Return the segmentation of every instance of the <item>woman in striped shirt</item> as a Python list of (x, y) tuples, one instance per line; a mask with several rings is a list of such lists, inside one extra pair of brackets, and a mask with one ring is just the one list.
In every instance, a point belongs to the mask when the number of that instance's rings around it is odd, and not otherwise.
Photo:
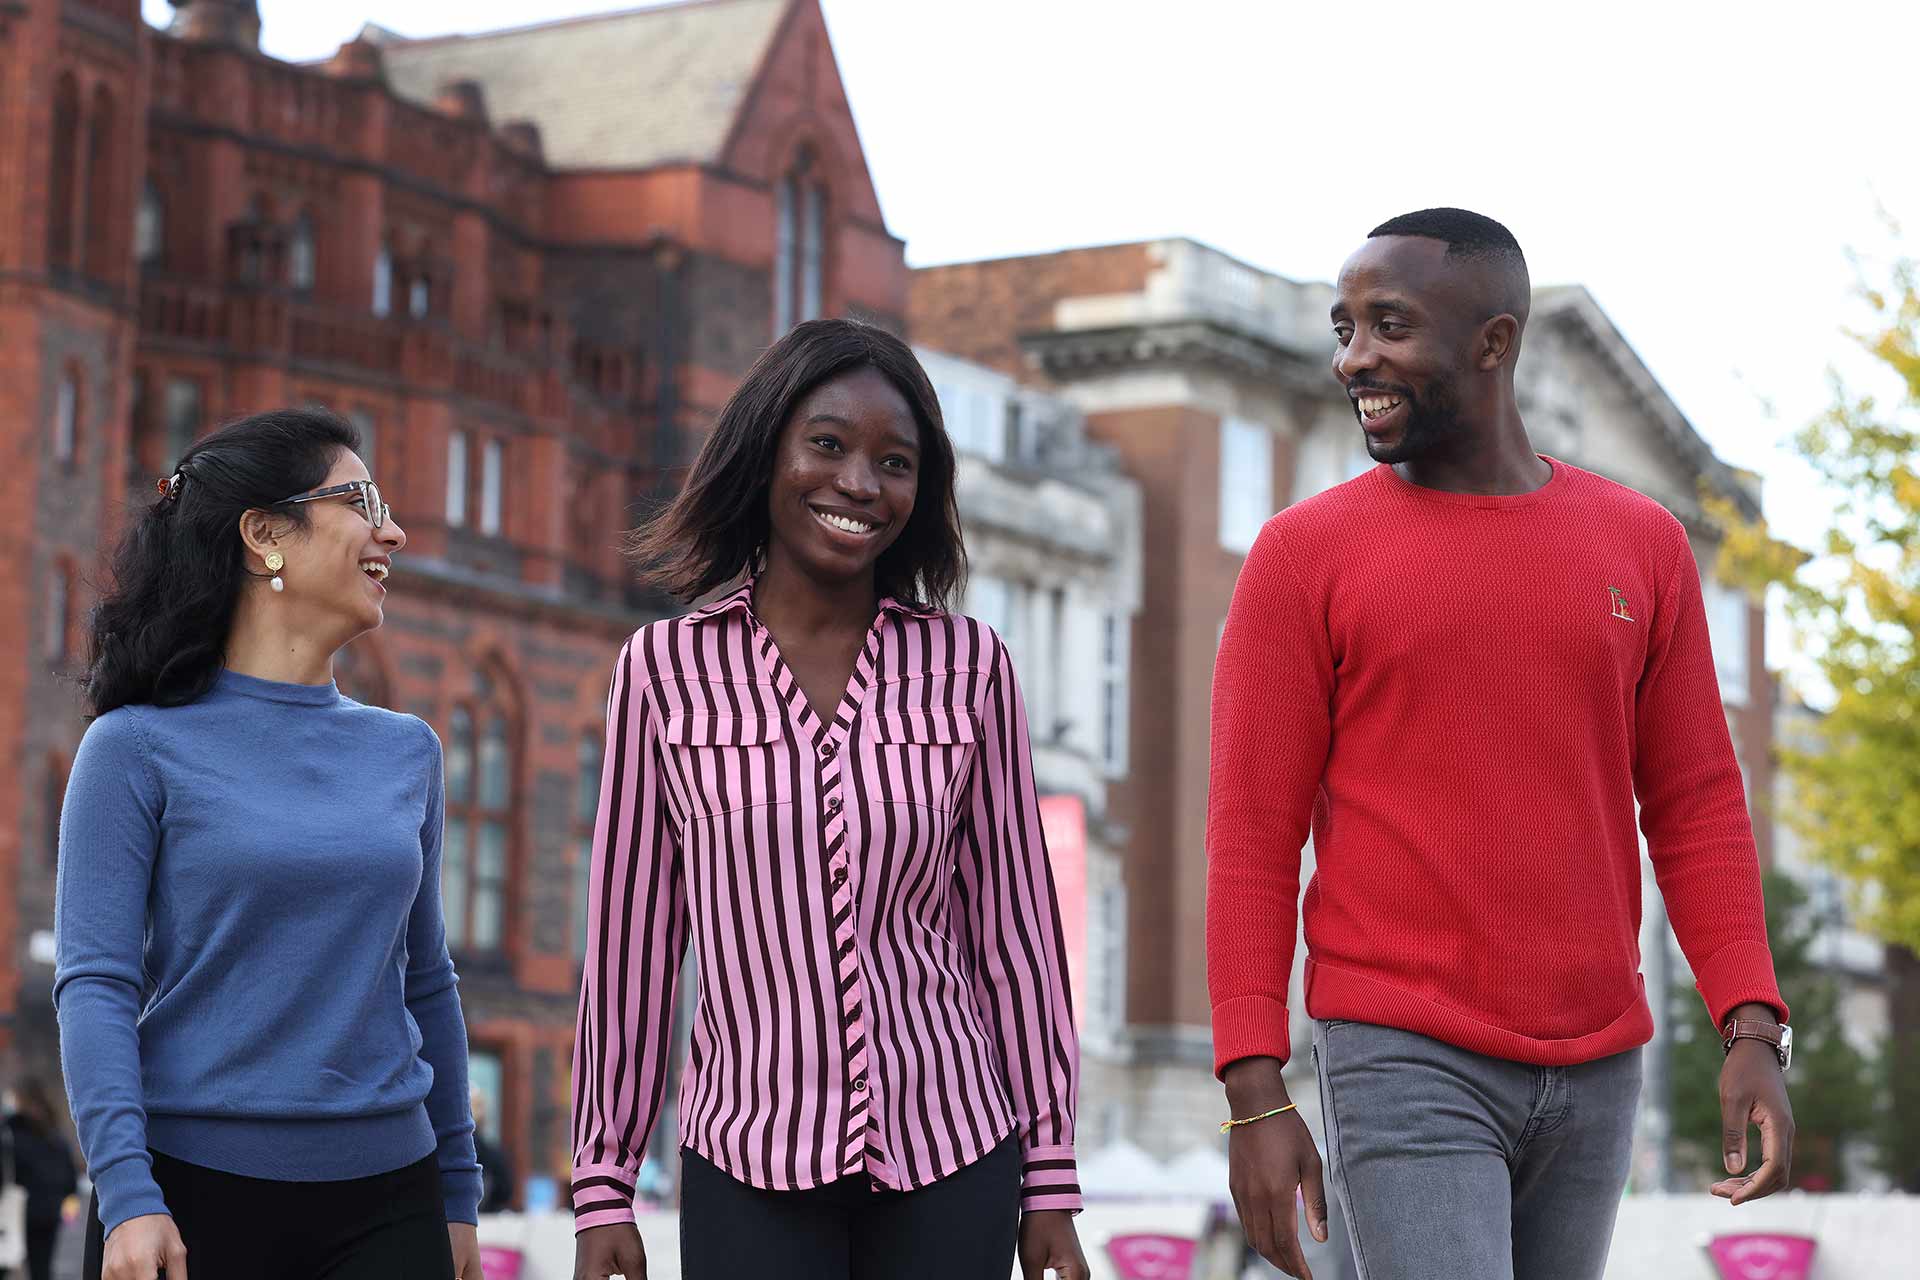
[(1027, 1278), (1088, 1276), (1070, 1217), (1080, 1206), (1072, 1143), (1078, 1056), (1053, 885), (1041, 832), (1024, 712), (1005, 646), (986, 625), (945, 611), (966, 567), (953, 492), (955, 459), (927, 376), (903, 342), (869, 325), (829, 319), (800, 325), (765, 354), (725, 406), (679, 497), (635, 535), (633, 551), (653, 582), (688, 601), (739, 584), (701, 610), (643, 627), (621, 652), (613, 675), (593, 862), (588, 951), (574, 1054), (573, 1195), (578, 1235), (576, 1280), (646, 1275), (632, 1204), (635, 1178), (663, 1099), (678, 968), (690, 941), (701, 981), (678, 1115), (683, 1158), (681, 1237), (685, 1275), (1002, 1280), (1017, 1254)]

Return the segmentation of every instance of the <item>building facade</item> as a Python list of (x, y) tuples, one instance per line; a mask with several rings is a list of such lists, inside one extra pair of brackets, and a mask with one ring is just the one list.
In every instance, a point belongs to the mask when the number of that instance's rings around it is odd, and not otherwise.
[[(915, 338), (1066, 398), (1085, 412), (1088, 435), (1116, 450), (1141, 487), (1144, 519), (1141, 602), (1131, 643), (1137, 679), (1132, 686), (1133, 751), (1110, 791), (1112, 815), (1127, 836), (1121, 854), (1129, 958), (1123, 1027), (1105, 1054), (1088, 1057), (1085, 1107), (1116, 1116), (1115, 1132), (1164, 1160), (1206, 1143), (1223, 1101), (1213, 1078), (1205, 964), (1205, 809), (1212, 663), (1238, 571), (1263, 521), (1279, 509), (1371, 467), (1348, 400), (1331, 375), (1330, 285), (1285, 280), (1192, 241), (1175, 239), (927, 268), (914, 272), (908, 320)], [(1716, 540), (1700, 500), (1705, 491), (1756, 514), (1752, 488), (1715, 458), (1583, 288), (1538, 290), (1518, 373), (1520, 405), (1538, 448), (1656, 496), (1687, 524), (1703, 566), (1710, 566)], [(1752, 798), (1771, 789), (1771, 684), (1761, 664), (1763, 615), (1745, 596), (1711, 585), (1707, 594), (1730, 723)], [(1296, 1019), (1293, 1096), (1315, 1113), (1304, 1018)], [(1763, 821), (1755, 829), (1765, 858), (1772, 833)], [(1302, 1005), (1297, 956), (1292, 1001)]]
[(224, 419), (283, 404), (323, 403), (360, 424), (366, 458), (411, 540), (396, 566), (384, 629), (350, 646), (337, 670), (347, 693), (426, 718), (445, 743), (449, 780), (445, 898), (480, 1087), (492, 1094), (492, 1125), (523, 1171), (565, 1179), (569, 1060), (583, 935), (583, 852), (592, 824), (608, 673), (620, 642), (667, 603), (632, 586), (617, 548), (639, 505), (671, 489), (714, 413), (771, 337), (813, 314), (854, 314), (900, 329), (907, 295), (902, 243), (884, 227), (816, 0), (710, 0), (477, 36), (415, 41), (372, 27), (321, 65), (290, 65), (262, 55), (253, 0), (178, 0), (170, 31), (148, 29), (134, 0), (21, 0), (0, 6), (0, 423), (7, 452), (1, 665), (0, 918), (0, 1057), (16, 1068), (57, 1074), (50, 966), (55, 837), (66, 768), (85, 725), (74, 683), (80, 630), (107, 541), (198, 434)]

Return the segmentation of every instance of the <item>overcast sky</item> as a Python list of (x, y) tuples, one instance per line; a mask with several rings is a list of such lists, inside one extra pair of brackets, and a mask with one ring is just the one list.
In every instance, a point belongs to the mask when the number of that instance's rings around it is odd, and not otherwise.
[[(1537, 283), (1583, 282), (1722, 458), (1766, 475), (1770, 518), (1804, 543), (1823, 525), (1825, 503), (1780, 441), (1827, 402), (1826, 368), (1865, 369), (1840, 330), (1852, 318), (1850, 248), (1884, 257), (1890, 246), (1876, 208), (1920, 224), (1920, 182), (1909, 52), (1920, 45), (1920, 4), (1771, 4), (1452, 5), (1382, 0), (1365, 7), (1235, 0), (821, 0), (886, 219), (916, 265), (1171, 235), (1191, 236), (1267, 269), (1300, 279), (1329, 279), (1372, 224), (1435, 203), (1469, 206), (1506, 222), (1524, 245)], [(572, 0), (261, 0), (264, 49), (287, 60), (325, 57), (370, 19), (411, 36), (483, 30), (633, 6)], [(150, 21), (169, 19), (166, 0), (144, 0)]]

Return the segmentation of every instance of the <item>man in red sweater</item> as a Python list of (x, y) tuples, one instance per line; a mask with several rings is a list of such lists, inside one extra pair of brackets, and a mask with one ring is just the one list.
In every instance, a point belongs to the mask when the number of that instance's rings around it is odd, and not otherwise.
[[(1326, 1239), (1322, 1162), (1281, 1078), (1291, 1045), (1287, 1004), (1303, 843), (1312, 831), (1318, 867), (1305, 892), (1306, 984), (1331, 1169), (1363, 1280), (1418, 1276), (1599, 1277), (1625, 1182), (1643, 1046), (1654, 1029), (1639, 966), (1639, 819), (1670, 918), (1713, 1022), (1730, 1045), (1720, 1078), (1727, 1177), (1712, 1190), (1737, 1205), (1786, 1185), (1794, 1131), (1783, 1075), (1790, 1044), (1765, 932), (1756, 851), (1712, 661), (1695, 558), (1682, 525), (1655, 501), (1533, 450), (1518, 410), (1513, 380), (1531, 293), (1523, 255), (1506, 227), (1468, 211), (1435, 208), (1383, 223), (1341, 269), (1332, 312), (1334, 367), (1379, 467), (1271, 518), (1245, 562), (1227, 620), (1214, 679), (1208, 830), (1208, 962), (1217, 1068), (1232, 1112), (1231, 1185), (1249, 1243), (1280, 1268), (1304, 1277), (1294, 1204), (1303, 1191), (1309, 1230)], [(1749, 1124), (1760, 1130), (1762, 1163), (1746, 1175)]]

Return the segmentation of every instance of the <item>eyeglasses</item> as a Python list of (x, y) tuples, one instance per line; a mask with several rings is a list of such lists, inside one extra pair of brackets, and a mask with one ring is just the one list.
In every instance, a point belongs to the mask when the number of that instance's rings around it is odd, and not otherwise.
[(375, 530), (381, 529), (390, 513), (388, 506), (383, 502), (377, 485), (371, 480), (358, 480), (315, 490), (284, 499), (272, 505), (292, 505), (352, 494), (362, 502), (362, 512)]

